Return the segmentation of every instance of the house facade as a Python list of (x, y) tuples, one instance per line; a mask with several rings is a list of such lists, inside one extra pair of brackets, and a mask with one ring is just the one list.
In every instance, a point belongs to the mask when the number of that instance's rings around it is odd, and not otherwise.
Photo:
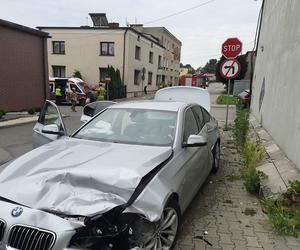
[(120, 71), (122, 83), (127, 86), (127, 97), (139, 95), (144, 92), (144, 87), (147, 86), (147, 91), (155, 91), (164, 79), (163, 62), (165, 49), (155, 37), (142, 33), (131, 27), (119, 27), (117, 23), (109, 24), (104, 14), (90, 14), (94, 22), (94, 27), (85, 26), (79, 27), (37, 27), (41, 30), (48, 33), (52, 36), (48, 41), (48, 55), (49, 75), (53, 77), (67, 77), (72, 76), (75, 70), (79, 70), (83, 78), (87, 84), (93, 86), (105, 81), (108, 65), (112, 66)]
[(296, 0), (285, 1), (277, 0), (264, 0), (263, 4), (260, 33), (258, 38), (257, 53), (253, 81), (251, 110), (254, 115), (261, 124), (268, 132), (277, 144), (285, 153), (290, 160), (300, 169), (300, 156), (299, 152), (300, 144), (300, 107), (299, 100), (300, 86), (299, 82), (300, 76), (299, 66), (300, 64), (300, 47), (298, 39), (300, 32), (300, 28), (299, 24), (300, 20), (300, 1)]
[(180, 64), (181, 54), (181, 49), (182, 45), (181, 41), (177, 38), (169, 31), (164, 27), (144, 27), (141, 23), (136, 25), (132, 25), (130, 26), (145, 34), (155, 38), (159, 43), (161, 45), (165, 48), (163, 53), (162, 64), (160, 68), (160, 73), (162, 77), (161, 81), (168, 86), (172, 85), (173, 86), (179, 85)]
[(15, 111), (26, 110), (35, 107), (41, 107), (48, 96), (48, 77), (47, 54), (47, 42), (48, 34), (31, 28), (0, 19), (0, 53), (1, 57), (0, 76), (0, 109), (4, 109), (6, 111)]

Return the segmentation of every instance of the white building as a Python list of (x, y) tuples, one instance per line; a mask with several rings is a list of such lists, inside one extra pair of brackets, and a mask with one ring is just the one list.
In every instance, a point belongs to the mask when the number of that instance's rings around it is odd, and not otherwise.
[(299, 100), (300, 90), (300, 72), (299, 68), (300, 64), (300, 46), (299, 42), (300, 32), (300, 0), (294, 0), (285, 1), (279, 0), (264, 0), (263, 12), (260, 32), (257, 49), (257, 55), (252, 89), (253, 93), (251, 108), (252, 112), (288, 157), (292, 161), (300, 168), (300, 156), (299, 152), (300, 146), (300, 104)]
[(163, 54), (162, 63), (159, 73), (163, 76), (162, 77), (161, 81), (165, 84), (169, 86), (179, 85), (180, 64), (181, 50), (182, 42), (177, 38), (169, 31), (164, 27), (145, 27), (141, 24), (135, 24), (130, 26), (142, 33), (150, 36), (155, 38), (165, 49)]
[[(119, 69), (121, 75), (122, 83), (127, 86), (127, 96), (132, 96), (137, 95), (142, 93), (145, 86), (147, 86), (147, 91), (155, 91), (162, 82), (166, 80), (166, 71), (164, 67), (164, 61), (166, 50), (157, 37), (152, 36), (139, 31), (131, 27), (120, 27), (115, 23), (108, 23), (105, 14), (90, 14), (94, 23), (93, 27), (86, 26), (76, 27), (37, 27), (41, 30), (49, 33), (51, 37), (48, 40), (48, 54), (49, 76), (58, 77), (65, 77), (72, 76), (75, 70), (79, 70), (84, 80), (90, 85), (94, 85), (104, 81), (107, 75), (107, 69), (108, 65), (112, 65), (115, 69)], [(171, 60), (173, 65), (167, 68), (170, 74), (168, 83), (176, 83), (176, 76), (179, 75), (179, 61)]]

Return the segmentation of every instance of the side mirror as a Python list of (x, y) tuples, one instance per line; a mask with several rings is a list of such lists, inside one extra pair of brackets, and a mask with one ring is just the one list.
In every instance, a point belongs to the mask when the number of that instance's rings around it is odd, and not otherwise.
[(45, 125), (43, 129), (42, 128), (42, 133), (55, 135), (62, 136), (64, 135), (64, 132), (60, 131), (58, 125), (54, 124), (48, 124), (50, 125)]
[(188, 138), (187, 143), (186, 143), (182, 146), (187, 147), (198, 147), (205, 146), (207, 144), (207, 140), (206, 137), (199, 135), (190, 135)]

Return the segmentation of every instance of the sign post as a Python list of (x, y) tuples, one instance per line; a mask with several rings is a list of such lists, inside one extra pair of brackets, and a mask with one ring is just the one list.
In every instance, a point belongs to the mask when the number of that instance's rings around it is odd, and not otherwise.
[(238, 76), (239, 72), (240, 74), (241, 66), (238, 60), (234, 59), (229, 59), (231, 60), (226, 60), (222, 62), (220, 69), (220, 73), (223, 78), (228, 79), (227, 94), (227, 103), (226, 112), (225, 129), (227, 129), (228, 125), (228, 121), (229, 103), (229, 97), (231, 85), (231, 79), (233, 79)]
[(220, 73), (223, 78), (228, 79), (227, 94), (227, 101), (226, 114), (225, 129), (229, 128), (228, 127), (228, 122), (229, 102), (229, 98), (231, 83), (231, 79), (233, 79), (239, 75), (241, 68), (240, 62), (235, 59), (242, 51), (242, 42), (237, 38), (228, 38), (222, 45), (222, 52), (223, 56), (227, 59), (221, 65), (220, 69)]

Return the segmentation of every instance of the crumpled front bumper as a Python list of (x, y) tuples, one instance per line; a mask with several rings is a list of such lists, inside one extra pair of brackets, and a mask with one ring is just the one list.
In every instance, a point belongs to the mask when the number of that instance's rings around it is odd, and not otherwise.
[[(65, 250), (67, 249), (72, 250), (68, 246), (71, 239), (75, 232), (75, 229), (84, 226), (80, 221), (76, 222), (67, 220), (52, 214), (38, 210), (25, 207), (2, 201), (0, 201), (0, 219), (4, 221), (5, 223), (4, 231), (0, 245), (0, 250), (9, 250), (16, 249), (9, 246), (9, 236), (12, 231), (11, 229), (15, 226), (19, 225), (30, 228), (34, 228), (47, 231), (53, 233), (55, 237), (54, 243), (51, 250)], [(19, 216), (15, 217), (12, 214), (12, 210), (17, 207), (21, 207), (23, 211)], [(27, 240), (29, 236), (18, 239), (19, 240)]]

